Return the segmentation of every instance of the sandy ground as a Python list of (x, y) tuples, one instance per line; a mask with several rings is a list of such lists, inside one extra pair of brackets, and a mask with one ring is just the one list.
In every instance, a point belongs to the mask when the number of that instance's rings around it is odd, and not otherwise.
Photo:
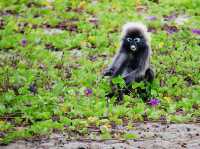
[(6, 146), (0, 146), (0, 149), (62, 149), (101, 149), (180, 149), (184, 148), (193, 149), (200, 149), (200, 124), (164, 124), (166, 125), (155, 123), (145, 123), (147, 124), (140, 123), (135, 124), (135, 129), (129, 132), (139, 135), (138, 139), (133, 140), (121, 141), (117, 140), (95, 141), (88, 140), (82, 141), (70, 141), (65, 139), (66, 134), (52, 134), (48, 139), (44, 138), (40, 140), (34, 141), (28, 141), (20, 140), (14, 143), (12, 143)]

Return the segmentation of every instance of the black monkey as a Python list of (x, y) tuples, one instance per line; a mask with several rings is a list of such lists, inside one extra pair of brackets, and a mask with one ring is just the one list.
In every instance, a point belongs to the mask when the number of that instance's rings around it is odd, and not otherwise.
[[(111, 65), (104, 71), (103, 75), (106, 76), (111, 76), (111, 78), (121, 75), (125, 81), (127, 86), (128, 87), (131, 83), (135, 81), (137, 82), (142, 81), (142, 80), (151, 82), (154, 78), (154, 73), (152, 69), (150, 67), (150, 59), (151, 53), (150, 40), (149, 35), (148, 35), (146, 26), (140, 23), (136, 23), (132, 22), (133, 23), (128, 23), (123, 26), (122, 36), (122, 40), (121, 45), (119, 50), (115, 56)], [(123, 97), (123, 93), (126, 92), (126, 89), (121, 89), (119, 95), (119, 96), (120, 101)]]

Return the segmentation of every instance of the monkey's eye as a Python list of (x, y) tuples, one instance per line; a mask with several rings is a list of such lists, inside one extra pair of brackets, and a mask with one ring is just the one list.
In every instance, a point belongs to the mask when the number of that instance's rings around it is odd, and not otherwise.
[(140, 38), (136, 38), (133, 40), (137, 43), (141, 42), (140, 41)]
[(129, 38), (128, 36), (127, 40), (128, 42), (132, 42), (132, 38)]

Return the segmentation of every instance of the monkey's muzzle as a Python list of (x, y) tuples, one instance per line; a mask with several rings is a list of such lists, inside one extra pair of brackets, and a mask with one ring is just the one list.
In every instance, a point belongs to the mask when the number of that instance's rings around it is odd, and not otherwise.
[(136, 46), (135, 45), (131, 45), (130, 48), (132, 51), (136, 51)]

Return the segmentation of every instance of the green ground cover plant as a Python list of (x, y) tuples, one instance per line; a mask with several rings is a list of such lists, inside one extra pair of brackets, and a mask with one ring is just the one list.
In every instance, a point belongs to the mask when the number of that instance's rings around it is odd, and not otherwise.
[[(87, 0), (83, 1), (79, 0), (2, 0), (0, 3), (0, 143), (5, 144), (17, 139), (37, 137), (50, 134), (57, 131), (67, 131), (71, 139), (83, 137), (88, 137), (95, 140), (98, 133), (102, 139), (132, 139), (138, 136), (124, 132), (113, 132), (112, 128), (118, 125), (122, 125), (129, 129), (134, 129), (133, 122), (140, 121), (187, 122), (199, 122), (200, 114), (200, 15), (199, 9), (200, 7), (200, 0), (167, 0), (163, 1), (155, 0)], [(149, 100), (145, 103), (136, 92), (137, 88), (145, 88), (144, 83), (134, 83), (132, 95), (126, 96), (122, 104), (114, 104), (116, 98), (112, 98), (108, 104), (105, 95), (110, 89), (107, 79), (101, 76), (102, 72), (110, 62), (117, 49), (119, 47), (121, 26), (129, 21), (140, 21), (147, 25), (152, 38), (152, 65), (156, 71), (156, 77), (151, 86)], [(123, 81), (118, 77), (115, 81), (123, 85)], [(89, 132), (92, 130), (100, 130), (96, 131)]]

